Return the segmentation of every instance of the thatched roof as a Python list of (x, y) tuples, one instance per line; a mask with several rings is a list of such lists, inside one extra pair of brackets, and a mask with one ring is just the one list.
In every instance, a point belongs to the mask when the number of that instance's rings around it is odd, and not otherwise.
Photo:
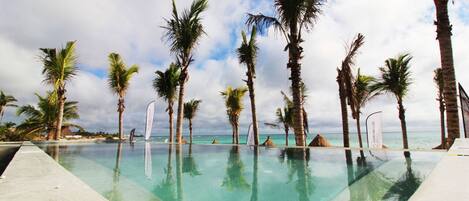
[(271, 136), (268, 136), (265, 142), (260, 145), (262, 146), (271, 147), (275, 147), (276, 146), (270, 137)]
[(331, 145), (325, 137), (319, 134), (311, 141), (311, 143), (307, 146), (316, 147), (331, 147)]

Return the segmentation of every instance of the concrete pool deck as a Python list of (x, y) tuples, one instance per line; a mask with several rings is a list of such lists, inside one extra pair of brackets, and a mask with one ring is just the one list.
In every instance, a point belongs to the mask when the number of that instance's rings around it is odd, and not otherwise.
[(469, 200), (469, 139), (457, 139), (447, 154), (437, 165), (430, 175), (425, 180), (409, 201), (456, 201)]
[(28, 201), (32, 200), (39, 201), (77, 201), (88, 200), (105, 201), (106, 199), (53, 160), (49, 155), (30, 142), (24, 142), (13, 158), (0, 179), (0, 201), (12, 200), (17, 201)]

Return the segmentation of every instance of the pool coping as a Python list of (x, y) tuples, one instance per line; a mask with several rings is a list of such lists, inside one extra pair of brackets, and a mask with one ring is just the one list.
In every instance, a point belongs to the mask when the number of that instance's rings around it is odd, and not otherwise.
[(409, 200), (410, 201), (439, 201), (443, 200), (446, 201), (469, 200), (469, 187), (468, 183), (469, 179), (469, 139), (457, 139), (449, 151), (436, 166), (430, 175), (425, 180)]
[(5, 170), (0, 181), (0, 200), (6, 200), (25, 201), (29, 200), (46, 201), (54, 200), (67, 201), (95, 200), (100, 201), (105, 201), (105, 198), (75, 176), (60, 165), (42, 150), (30, 142), (23, 142), (21, 146)]

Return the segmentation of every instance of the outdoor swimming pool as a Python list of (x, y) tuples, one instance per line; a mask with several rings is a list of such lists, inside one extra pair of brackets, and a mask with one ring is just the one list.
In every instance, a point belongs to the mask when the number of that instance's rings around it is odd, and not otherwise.
[(313, 148), (308, 149), (260, 148), (256, 149), (246, 146), (214, 145), (173, 145), (139, 142), (133, 145), (112, 143), (96, 144), (37, 144), (60, 164), (109, 200), (162, 200), (166, 201), (177, 200), (195, 201), (222, 200), (263, 200), (267, 201), (306, 200), (322, 201), (333, 200), (354, 200), (358, 201), (375, 200), (407, 200), (431, 171), (444, 154), (443, 152), (411, 152), (411, 160), (405, 160), (402, 152), (388, 151), (366, 151), (366, 163), (357, 165), (358, 150), (352, 150), (352, 163), (347, 163), (346, 150)]

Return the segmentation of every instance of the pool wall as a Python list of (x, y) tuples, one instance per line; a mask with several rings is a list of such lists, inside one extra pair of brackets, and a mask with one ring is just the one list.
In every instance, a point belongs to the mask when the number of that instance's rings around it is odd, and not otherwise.
[(20, 201), (33, 200), (37, 201), (48, 200), (72, 201), (93, 200), (102, 201), (107, 200), (57, 163), (46, 153), (30, 142), (24, 142), (16, 153), (0, 179), (0, 200), (11, 200)]

